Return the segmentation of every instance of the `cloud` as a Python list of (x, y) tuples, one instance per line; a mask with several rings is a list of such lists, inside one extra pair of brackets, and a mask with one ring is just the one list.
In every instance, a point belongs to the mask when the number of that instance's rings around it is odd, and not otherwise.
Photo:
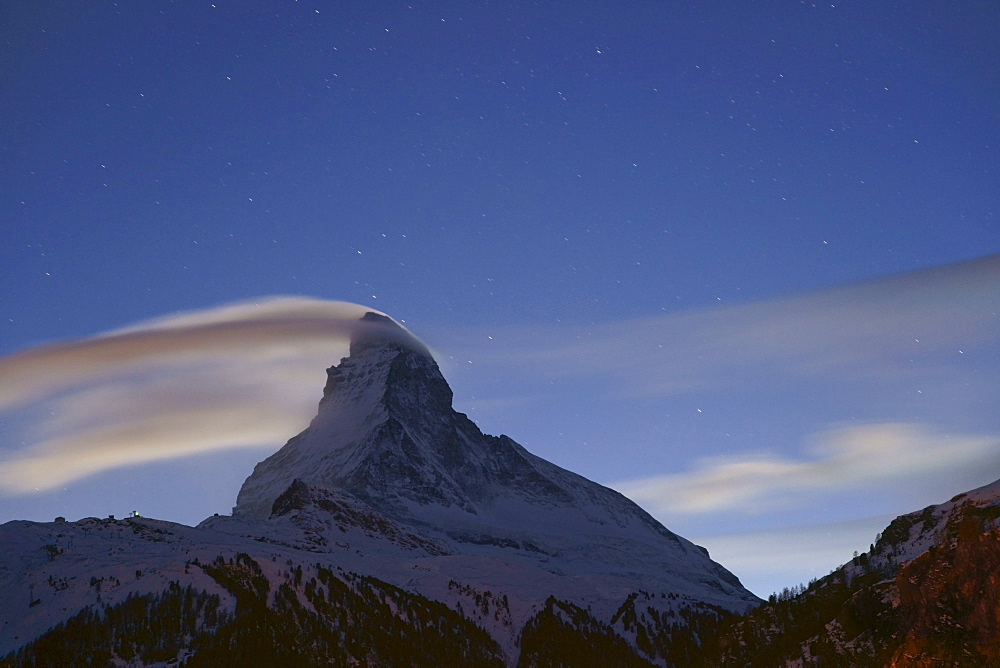
[(0, 493), (13, 494), (54, 487), (109, 468), (225, 448), (277, 445), (304, 427), (315, 411), (325, 379), (322, 371), (347, 353), (350, 336), (381, 325), (359, 321), (368, 308), (355, 304), (294, 297), (269, 297), (264, 299), (160, 318), (90, 338), (40, 346), (0, 358), (0, 407), (8, 424), (23, 424), (20, 447), (0, 452)]
[(973, 260), (804, 294), (754, 303), (668, 313), (663, 315), (574, 328), (560, 327), (497, 328), (486, 332), (440, 332), (433, 335), (481, 366), (547, 381), (556, 378), (598, 381), (612, 396), (659, 397), (706, 390), (750, 388), (765, 382), (770, 386), (818, 379), (876, 381), (923, 377), (933, 373), (950, 374), (957, 356), (992, 347), (1000, 340), (1000, 253)]
[(173, 364), (214, 357), (237, 358), (248, 364), (300, 353), (334, 349), (346, 351), (348, 341), (353, 333), (376, 326), (358, 321), (370, 309), (356, 304), (295, 297), (267, 297), (257, 300), (160, 318), (90, 338), (43, 345), (0, 358), (0, 408), (33, 400), (79, 383), (119, 374), (133, 367), (154, 364)]
[(884, 495), (903, 488), (919, 486), (922, 479), (935, 479), (942, 490), (964, 490), (990, 481), (978, 479), (983, 475), (994, 476), (1000, 468), (1000, 436), (939, 434), (922, 425), (890, 423), (845, 427), (818, 434), (800, 457), (764, 453), (739, 455), (721, 460), (700, 460), (693, 471), (620, 482), (611, 486), (653, 511), (674, 517), (716, 513), (758, 514), (796, 508), (822, 501), (824, 496), (864, 490), (875, 490)]

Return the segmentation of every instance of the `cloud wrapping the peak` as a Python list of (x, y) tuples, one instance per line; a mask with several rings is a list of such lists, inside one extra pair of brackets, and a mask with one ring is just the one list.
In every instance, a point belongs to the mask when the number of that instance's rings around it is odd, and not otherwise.
[(164, 317), (85, 339), (48, 344), (0, 358), (0, 409), (11, 423), (23, 423), (22, 446), (0, 452), (0, 493), (15, 494), (54, 487), (109, 468), (233, 447), (276, 446), (303, 428), (314, 414), (325, 379), (322, 371), (347, 354), (350, 337), (366, 329), (385, 327), (359, 320), (370, 308), (355, 304), (296, 297), (272, 297)]

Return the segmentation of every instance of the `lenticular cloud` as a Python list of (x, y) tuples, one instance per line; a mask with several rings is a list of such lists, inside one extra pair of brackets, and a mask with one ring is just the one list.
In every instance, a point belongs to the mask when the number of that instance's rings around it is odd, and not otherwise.
[(9, 442), (23, 444), (0, 452), (0, 494), (15, 494), (48, 489), (106, 469), (225, 448), (275, 445), (300, 430), (314, 413), (325, 369), (347, 353), (350, 336), (369, 324), (359, 321), (368, 308), (351, 303), (292, 297), (271, 297), (161, 318), (89, 338), (44, 345), (0, 358), (0, 412), (18, 433)]

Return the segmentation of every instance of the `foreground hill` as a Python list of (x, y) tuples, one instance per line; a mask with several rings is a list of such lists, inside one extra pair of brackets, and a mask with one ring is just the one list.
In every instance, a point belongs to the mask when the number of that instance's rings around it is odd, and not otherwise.
[(751, 666), (801, 665), (834, 666), (1000, 666), (1000, 479), (994, 483), (895, 519), (877, 538), (870, 550), (804, 589), (783, 592), (745, 616), (734, 616), (721, 623), (700, 659), (708, 665)]

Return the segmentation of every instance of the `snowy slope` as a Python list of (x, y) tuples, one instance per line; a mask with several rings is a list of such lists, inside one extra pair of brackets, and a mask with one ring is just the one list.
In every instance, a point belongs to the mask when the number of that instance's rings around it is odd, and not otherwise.
[(225, 534), (207, 534), (204, 530), (146, 518), (122, 520), (88, 518), (75, 522), (38, 523), (23, 521), (13, 521), (0, 526), (0, 599), (5, 602), (0, 619), (0, 656), (87, 606), (121, 602), (131, 593), (159, 592), (166, 589), (171, 581), (183, 581), (230, 599), (217, 584), (197, 569), (191, 570), (186, 564), (196, 558), (211, 560), (219, 553), (234, 554), (242, 541)]
[(1000, 591), (996, 586), (1000, 573), (1000, 480), (980, 488), (955, 496), (951, 500), (897, 517), (877, 538), (873, 548), (803, 589), (788, 591), (720, 629), (714, 655), (706, 654), (703, 664), (714, 665), (1000, 665)]
[(872, 549), (866, 555), (867, 566), (849, 563), (841, 568), (849, 577), (873, 570), (894, 573), (898, 567), (911, 562), (934, 546), (946, 546), (954, 541), (953, 534), (958, 524), (970, 510), (992, 516), (992, 520), (986, 520), (995, 529), (1000, 528), (1000, 479), (977, 489), (957, 495), (948, 501), (897, 517), (877, 538)]

